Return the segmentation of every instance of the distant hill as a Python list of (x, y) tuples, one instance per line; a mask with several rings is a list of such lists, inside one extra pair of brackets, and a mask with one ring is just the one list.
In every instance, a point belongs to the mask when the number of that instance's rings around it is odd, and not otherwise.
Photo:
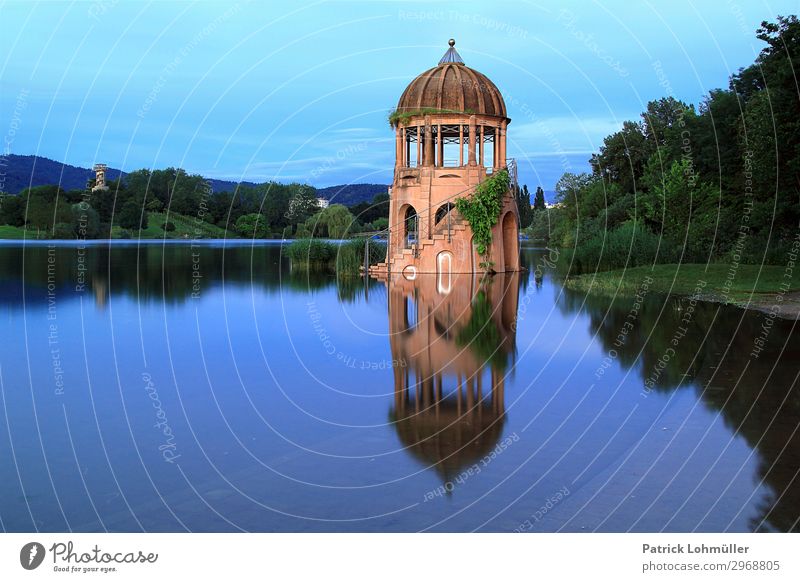
[[(10, 154), (0, 157), (0, 184), (2, 191), (12, 194), (17, 194), (30, 186), (37, 186), (51, 184), (59, 184), (64, 190), (82, 189), (86, 188), (87, 181), (94, 178), (95, 174), (91, 169), (78, 167), (41, 157)], [(106, 176), (108, 180), (116, 180), (123, 173), (116, 169), (108, 168)]]
[(324, 198), (332, 203), (341, 204), (348, 206), (353, 206), (362, 202), (370, 202), (376, 194), (387, 193), (389, 185), (383, 184), (349, 184), (316, 189), (318, 196)]
[[(92, 169), (73, 166), (42, 157), (10, 154), (0, 157), (0, 185), (5, 193), (17, 194), (29, 186), (37, 186), (49, 184), (60, 184), (63, 189), (68, 190), (85, 188), (88, 180), (95, 178)], [(369, 202), (377, 194), (386, 193), (389, 185), (383, 184), (360, 183), (317, 188), (317, 195), (332, 202), (352, 206), (364, 202)], [(237, 183), (233, 180), (207, 179), (214, 193), (235, 190)], [(107, 168), (107, 179), (116, 180), (120, 175), (124, 177), (126, 173), (117, 169)], [(552, 205), (556, 198), (556, 193), (545, 189), (545, 200)], [(258, 186), (255, 182), (244, 181), (240, 183), (246, 186)], [(532, 196), (535, 191), (535, 186), (528, 186)]]
[(243, 186), (254, 187), (260, 185), (254, 182), (244, 181), (238, 183), (234, 181), (223, 180), (219, 179), (207, 178), (206, 180), (211, 186), (213, 193), (224, 192), (233, 192), (239, 184)]
[[(0, 189), (6, 193), (17, 194), (30, 186), (38, 186), (50, 184), (59, 184), (64, 190), (84, 189), (88, 181), (96, 176), (91, 169), (78, 167), (37, 156), (9, 154), (5, 156), (0, 156)], [(371, 201), (375, 194), (386, 192), (389, 186), (381, 184), (348, 184), (317, 189), (318, 196), (334, 202), (351, 206), (364, 201)], [(214, 193), (235, 190), (238, 182), (211, 178), (207, 179)], [(107, 168), (107, 180), (115, 180), (127, 174), (117, 169)], [(253, 182), (244, 181), (240, 184), (247, 186), (258, 186)]]

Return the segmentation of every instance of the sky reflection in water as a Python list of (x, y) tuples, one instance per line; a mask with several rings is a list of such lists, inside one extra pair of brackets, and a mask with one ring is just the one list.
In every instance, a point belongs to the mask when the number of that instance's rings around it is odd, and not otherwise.
[[(167, 245), (94, 247), (0, 245), (1, 367), (3, 413), (0, 417), (0, 521), (7, 531), (472, 531), (739, 531), (796, 529), (800, 515), (797, 376), (798, 342), (790, 322), (776, 321), (759, 359), (748, 357), (766, 316), (716, 304), (698, 303), (686, 325), (687, 299), (648, 295), (639, 307), (631, 300), (590, 297), (563, 289), (551, 272), (536, 273), (546, 251), (523, 249), (530, 271), (482, 282), (467, 274), (443, 282), (423, 275), (415, 281), (369, 282), (292, 272), (275, 245)], [(633, 309), (638, 314), (623, 341), (618, 338)], [(77, 291), (80, 261), (85, 267), (85, 288)], [(668, 351), (679, 328), (687, 327), (674, 352)]]

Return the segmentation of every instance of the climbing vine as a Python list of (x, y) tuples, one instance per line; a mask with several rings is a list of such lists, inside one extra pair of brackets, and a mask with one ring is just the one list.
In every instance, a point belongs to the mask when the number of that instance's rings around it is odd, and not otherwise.
[(469, 321), (458, 333), (456, 337), (456, 342), (459, 347), (468, 347), (482, 361), (494, 365), (500, 370), (505, 370), (508, 363), (508, 352), (504, 344), (502, 335), (495, 321), (492, 317), (493, 307), (485, 289), (480, 289), (471, 303), (472, 311)]
[(456, 199), (456, 207), (459, 212), (469, 223), (473, 232), (476, 248), (479, 254), (485, 257), (492, 242), (492, 229), (497, 222), (502, 206), (502, 199), (508, 190), (510, 185), (508, 170), (504, 169), (496, 172), (479, 184), (472, 195), (468, 197)]

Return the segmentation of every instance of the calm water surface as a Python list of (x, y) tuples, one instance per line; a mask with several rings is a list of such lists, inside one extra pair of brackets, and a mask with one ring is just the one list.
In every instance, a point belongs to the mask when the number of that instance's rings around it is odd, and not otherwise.
[[(481, 282), (470, 276), (369, 282), (292, 272), (275, 244), (132, 244), (88, 246), (0, 245), (0, 475), (0, 525), (6, 531), (662, 531), (785, 531), (797, 529), (800, 516), (800, 399), (797, 384), (800, 341), (792, 323), (721, 305), (644, 293), (640, 300), (597, 298), (563, 289), (547, 267), (547, 251), (523, 249), (528, 272)], [(750, 355), (759, 337), (767, 342), (757, 358)]]

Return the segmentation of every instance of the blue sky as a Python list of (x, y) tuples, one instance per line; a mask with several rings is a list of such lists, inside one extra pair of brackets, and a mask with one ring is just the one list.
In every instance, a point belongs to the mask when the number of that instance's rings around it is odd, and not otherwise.
[(466, 64), (488, 75), (504, 93), (510, 118), (508, 155), (519, 160), (522, 182), (550, 190), (564, 171), (586, 171), (590, 154), (626, 119), (636, 118), (649, 100), (669, 94), (696, 105), (710, 89), (726, 85), (730, 74), (751, 63), (762, 46), (754, 35), (760, 21), (798, 12), (799, 1), (541, 2), (144, 2), (102, 0), (81, 2), (0, 2), (0, 131), (4, 136), (3, 149), (18, 154), (36, 154), (84, 167), (100, 161), (125, 170), (179, 166), (206, 176), (233, 179), (299, 181), (321, 186), (353, 182), (391, 182), (394, 140), (386, 119), (409, 80), (438, 62), (452, 36)]

